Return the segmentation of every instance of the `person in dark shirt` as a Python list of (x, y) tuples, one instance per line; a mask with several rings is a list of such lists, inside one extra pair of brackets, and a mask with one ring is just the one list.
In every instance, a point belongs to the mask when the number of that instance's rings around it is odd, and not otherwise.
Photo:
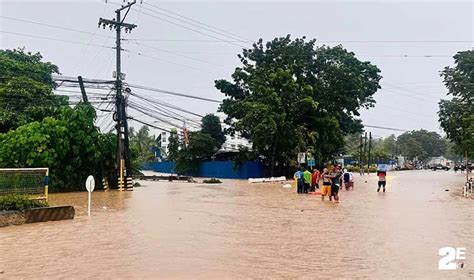
[(339, 166), (337, 165), (334, 166), (334, 171), (331, 177), (332, 177), (331, 193), (330, 200), (333, 198), (335, 203), (339, 203), (339, 194), (338, 196), (340, 185), (341, 185), (342, 173)]

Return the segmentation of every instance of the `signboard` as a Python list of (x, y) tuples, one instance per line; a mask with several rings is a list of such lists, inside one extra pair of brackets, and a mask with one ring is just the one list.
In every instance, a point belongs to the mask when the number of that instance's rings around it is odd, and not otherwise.
[(307, 165), (311, 167), (315, 166), (316, 161), (314, 160), (316, 159), (312, 158), (308, 160)]
[(304, 153), (298, 153), (298, 163), (305, 163), (306, 161), (306, 154)]
[(94, 190), (95, 186), (95, 181), (93, 176), (91, 175), (87, 178), (86, 183), (86, 188), (88, 192), (92, 192)]
[(91, 208), (91, 194), (95, 187), (95, 180), (93, 176), (91, 175), (90, 174), (86, 180), (86, 181), (85, 185), (88, 192), (88, 216), (90, 216)]

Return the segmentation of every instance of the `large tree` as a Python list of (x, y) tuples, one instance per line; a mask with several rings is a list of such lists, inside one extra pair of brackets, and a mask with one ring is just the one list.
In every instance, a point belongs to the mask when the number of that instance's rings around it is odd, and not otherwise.
[(66, 106), (61, 108), (60, 114), (55, 117), (47, 117), (40, 121), (32, 122), (0, 135), (0, 167), (50, 167), (52, 191), (81, 190), (88, 175), (93, 174), (97, 179), (111, 175), (115, 162), (115, 135), (102, 135), (94, 125), (94, 121), (96, 117), (95, 110), (91, 105), (82, 104), (72, 108)]
[(194, 175), (198, 173), (199, 167), (199, 163), (206, 160), (209, 160), (217, 150), (218, 143), (211, 135), (200, 132), (189, 132), (189, 143), (187, 146), (183, 146), (179, 151), (176, 163), (176, 172), (179, 174), (187, 174)]
[(168, 148), (167, 159), (173, 162), (177, 161), (179, 150), (181, 145), (179, 137), (177, 131), (177, 129), (173, 128), (172, 128), (170, 132), (170, 135), (168, 139)]
[(446, 141), (438, 133), (434, 132), (430, 132), (426, 130), (422, 129), (403, 133), (397, 139), (397, 144), (401, 154), (411, 159), (418, 157), (419, 160), (425, 160), (431, 157), (437, 157), (445, 154), (446, 150)]
[(38, 53), (33, 54), (22, 49), (17, 50), (0, 50), (0, 133), (4, 133), (19, 126), (35, 121), (40, 121), (46, 117), (59, 115), (61, 105), (67, 105), (67, 98), (55, 95), (52, 91), (55, 85), (50, 74), (59, 73), (57, 66), (48, 62), (42, 62), (42, 56)]
[(136, 133), (132, 127), (129, 132), (130, 149), (134, 155), (133, 157), (134, 161), (136, 161), (138, 165), (141, 165), (142, 163), (152, 161), (154, 158), (154, 154), (151, 149), (155, 146), (155, 135), (150, 135), (150, 131), (148, 126), (144, 125)]
[(225, 135), (222, 129), (221, 123), (219, 117), (213, 114), (206, 114), (201, 120), (201, 132), (207, 134), (208, 134), (215, 139), (218, 145), (219, 149), (224, 142), (225, 142)]
[(230, 127), (230, 133), (237, 131), (252, 141), (254, 149), (262, 156), (271, 168), (271, 174), (275, 173), (274, 166), (287, 166), (293, 164), (297, 153), (312, 150), (318, 161), (326, 161), (341, 149), (344, 143), (343, 138), (345, 134), (358, 132), (362, 129), (361, 121), (357, 118), (360, 108), (368, 108), (374, 106), (373, 94), (379, 89), (380, 69), (368, 62), (363, 62), (357, 59), (354, 53), (346, 51), (342, 46), (330, 47), (315, 47), (316, 40), (307, 41), (305, 37), (292, 40), (289, 35), (264, 43), (262, 38), (249, 49), (245, 49), (239, 56), (242, 66), (236, 68), (232, 76), (233, 81), (219, 80), (215, 82), (216, 88), (226, 95), (220, 108), (227, 116), (225, 121)]
[(440, 111), (438, 112), (440, 125), (446, 133), (448, 138), (454, 142), (458, 152), (467, 152), (472, 156), (474, 152), (474, 61), (474, 51), (473, 50), (458, 52), (454, 57), (455, 63), (455, 67), (447, 67), (442, 71), (441, 75), (444, 79), (444, 83), (448, 90), (448, 95), (454, 97), (450, 100), (442, 100), (439, 104)]

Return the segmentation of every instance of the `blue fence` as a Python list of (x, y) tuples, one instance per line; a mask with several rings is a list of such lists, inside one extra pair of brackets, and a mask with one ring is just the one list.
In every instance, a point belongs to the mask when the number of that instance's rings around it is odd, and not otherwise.
[[(261, 162), (256, 162), (248, 161), (241, 164), (238, 169), (234, 169), (235, 161), (211, 161), (209, 162), (204, 162), (200, 163), (199, 170), (197, 176), (202, 177), (222, 178), (235, 179), (242, 179), (263, 177), (265, 172), (264, 166)], [(175, 164), (172, 162), (156, 162), (152, 163), (148, 163), (143, 165), (143, 170), (151, 170), (156, 172), (167, 173), (175, 173)]]
[(247, 161), (241, 164), (237, 170), (234, 169), (234, 161), (212, 161), (210, 162), (201, 162), (199, 169), (199, 176), (204, 177), (222, 178), (237, 179), (243, 179), (263, 177), (264, 175), (264, 165), (258, 162)]
[(175, 162), (165, 161), (163, 162), (155, 162), (143, 164), (142, 168), (145, 170), (149, 170), (162, 173), (175, 173)]

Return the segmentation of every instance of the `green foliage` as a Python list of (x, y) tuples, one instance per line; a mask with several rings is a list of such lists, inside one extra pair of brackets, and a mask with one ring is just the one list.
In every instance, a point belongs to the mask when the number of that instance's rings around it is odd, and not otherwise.
[(360, 167), (358, 166), (347, 166), (346, 169), (350, 172), (356, 173), (360, 173)]
[(192, 175), (198, 173), (199, 164), (200, 162), (211, 159), (212, 155), (217, 151), (217, 141), (211, 136), (209, 134), (205, 134), (201, 132), (189, 132), (189, 144), (181, 149), (178, 153), (178, 157), (176, 163), (176, 172), (179, 174), (188, 174)]
[(258, 156), (255, 151), (252, 150), (247, 147), (241, 147), (240, 149), (239, 147), (239, 152), (235, 158), (234, 159), (234, 163), (233, 170), (237, 171), (244, 162), (249, 161), (255, 160), (257, 157)]
[(450, 100), (442, 100), (439, 104), (440, 111), (438, 112), (440, 125), (446, 133), (448, 138), (456, 145), (456, 151), (460, 153), (466, 151), (472, 155), (474, 152), (474, 63), (474, 50), (458, 52), (454, 57), (455, 63), (455, 67), (447, 67), (442, 71), (441, 75), (448, 90), (448, 94), (454, 97)]
[(419, 160), (425, 160), (431, 157), (436, 157), (440, 156), (444, 154), (446, 150), (446, 142), (438, 133), (434, 132), (430, 132), (426, 130), (422, 129), (403, 133), (397, 139), (397, 143), (401, 154), (411, 159), (418, 157)]
[(177, 133), (177, 130), (173, 128), (171, 131), (170, 135), (168, 139), (168, 154), (167, 156), (170, 161), (174, 162), (178, 159), (178, 155), (180, 146), (180, 142), (179, 137)]
[(48, 202), (44, 200), (39, 200), (33, 199), (27, 195), (9, 195), (5, 196), (0, 196), (0, 211), (20, 211), (30, 209), (36, 207), (49, 207)]
[(18, 50), (0, 50), (0, 71), (2, 77), (0, 79), (0, 133), (4, 133), (21, 125), (35, 121), (40, 121), (49, 116), (57, 116), (60, 112), (60, 107), (67, 104), (67, 98), (59, 96), (53, 94), (52, 90), (55, 86), (51, 76), (54, 73), (59, 73), (57, 66), (50, 63), (41, 61), (42, 57), (39, 53), (34, 54), (30, 53), (26, 53), (22, 48)]
[(361, 131), (361, 122), (357, 118), (359, 109), (371, 107), (375, 102), (372, 96), (379, 88), (380, 70), (368, 62), (360, 62), (352, 52), (346, 51), (342, 46), (330, 47), (315, 47), (315, 40), (305, 41), (305, 38), (291, 40), (289, 35), (266, 43), (261, 39), (249, 49), (245, 49), (239, 56), (242, 66), (237, 68), (232, 76), (234, 82), (219, 80), (215, 82), (216, 88), (227, 95), (219, 109), (228, 116), (225, 122), (230, 126), (229, 132), (237, 131), (252, 141), (254, 149), (263, 157), (274, 173), (273, 167), (294, 164), (298, 152), (312, 150), (318, 161), (327, 161), (342, 148), (344, 134)]
[(221, 181), (215, 178), (210, 178), (212, 179), (207, 179), (203, 180), (203, 183), (210, 184), (215, 184), (222, 183)]
[(51, 191), (58, 191), (81, 190), (88, 175), (92, 174), (97, 179), (102, 177), (102, 172), (106, 173), (113, 169), (115, 141), (113, 135), (106, 135), (100, 134), (94, 125), (95, 111), (93, 106), (82, 104), (74, 108), (62, 107), (60, 115), (55, 118), (48, 117), (40, 122), (33, 122), (19, 127), (4, 134), (0, 134), (0, 167), (49, 167), (51, 176)]
[(218, 149), (221, 149), (220, 148), (225, 141), (225, 135), (222, 129), (222, 128), (219, 117), (213, 114), (208, 114), (202, 118), (201, 123), (201, 132), (207, 134), (211, 135), (216, 141), (218, 145)]
[(155, 146), (155, 139), (154, 135), (149, 135), (149, 126), (142, 126), (136, 134), (132, 127), (129, 131), (129, 144), (132, 161), (132, 167), (135, 167), (132, 174), (136, 174), (140, 172), (140, 168), (143, 163), (153, 161), (155, 156), (151, 149)]

